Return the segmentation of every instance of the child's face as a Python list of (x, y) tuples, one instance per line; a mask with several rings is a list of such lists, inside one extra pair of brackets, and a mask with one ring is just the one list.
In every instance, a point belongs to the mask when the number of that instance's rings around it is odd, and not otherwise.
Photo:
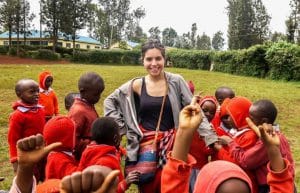
[(24, 84), (23, 87), (22, 92), (21, 90), (19, 98), (25, 103), (30, 104), (37, 104), (39, 99), (39, 87), (37, 83), (31, 82), (30, 83)]
[(262, 125), (263, 123), (262, 119), (259, 115), (258, 111), (256, 107), (252, 105), (249, 110), (249, 118), (252, 120), (254, 124), (258, 126), (258, 125)]
[(233, 127), (232, 126), (231, 123), (229, 119), (229, 115), (225, 115), (221, 117), (221, 120), (225, 127), (229, 129)]
[(210, 122), (211, 122), (215, 115), (216, 110), (216, 106), (213, 102), (209, 101), (205, 101), (202, 105), (201, 107), (204, 113), (204, 114), (208, 120)]
[(45, 86), (47, 90), (52, 84), (53, 82), (53, 77), (49, 76), (50, 77), (47, 77), (45, 81)]

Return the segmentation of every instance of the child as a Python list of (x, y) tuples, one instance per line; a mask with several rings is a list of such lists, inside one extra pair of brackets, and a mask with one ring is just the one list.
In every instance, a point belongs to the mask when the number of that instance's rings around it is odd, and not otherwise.
[(91, 135), (91, 126), (93, 122), (98, 116), (94, 106), (99, 100), (100, 96), (104, 89), (104, 82), (101, 76), (94, 72), (87, 72), (81, 76), (78, 82), (78, 87), (80, 94), (80, 98), (76, 98), (68, 114), (68, 115), (75, 123), (76, 138), (75, 155), (76, 159), (79, 160), (83, 151), (87, 144), (89, 144)]
[(212, 124), (216, 127), (214, 128), (218, 128), (221, 124), (222, 123), (220, 115), (221, 109), (221, 105), (223, 104), (224, 100), (228, 98), (231, 99), (235, 97), (235, 93), (232, 89), (228, 87), (222, 86), (223, 87), (218, 87), (215, 92), (215, 97), (217, 100), (219, 104), (217, 108), (215, 116), (213, 120), (212, 119)]
[(61, 142), (62, 145), (49, 153), (47, 157), (46, 172), (46, 179), (61, 179), (65, 176), (71, 174), (77, 170), (78, 163), (72, 153), (74, 149), (75, 145), (75, 131), (74, 122), (69, 118), (65, 116), (56, 116), (49, 120), (45, 125), (43, 135), (47, 145), (56, 142)]
[(215, 96), (219, 104), (220, 106), (226, 98), (230, 98), (230, 99), (235, 97), (235, 93), (230, 87), (222, 86), (223, 87), (218, 87), (215, 92)]
[[(166, 165), (163, 170), (162, 177), (162, 193), (188, 193), (188, 178), (192, 165), (195, 161), (193, 157), (187, 154), (189, 149), (193, 135), (202, 119), (199, 106), (195, 105), (188, 105), (180, 112), (180, 122), (173, 149), (173, 151), (168, 154), (168, 160)], [(246, 173), (240, 168), (232, 163), (224, 161), (216, 161), (206, 164), (201, 170), (196, 181), (194, 193), (220, 193), (224, 192), (229, 193), (253, 193), (252, 183)], [(268, 177), (268, 182), (270, 183), (271, 189), (270, 193), (280, 192), (293, 193), (293, 181), (288, 169), (290, 167), (289, 162), (281, 157), (278, 147), (278, 141), (275, 136), (270, 135), (265, 131), (266, 129), (264, 125), (260, 130), (262, 138), (267, 149), (270, 162)]]
[(54, 91), (51, 87), (51, 86), (53, 82), (53, 77), (51, 73), (47, 71), (45, 71), (39, 74), (39, 105), (40, 103), (43, 107), (44, 105), (45, 115), (46, 121), (59, 114), (58, 100), (56, 95)]
[[(92, 126), (92, 140), (91, 144), (87, 146), (82, 155), (79, 166), (79, 170), (82, 170), (92, 165), (99, 165), (106, 166), (114, 170), (121, 170), (120, 161), (121, 163), (121, 157), (119, 153), (119, 149), (121, 137), (118, 129), (118, 125), (113, 118), (109, 117), (102, 117), (104, 118), (99, 118), (95, 120)], [(125, 192), (132, 182), (139, 180), (139, 174), (134, 171), (127, 175), (126, 179), (124, 181), (124, 177), (122, 173), (119, 174), (119, 178), (118, 193)]]
[(74, 102), (75, 98), (81, 97), (80, 96), (80, 94), (79, 93), (71, 92), (69, 93), (65, 96), (64, 102), (65, 104), (65, 108), (68, 112), (69, 111)]
[[(211, 148), (207, 147), (204, 141), (200, 136), (198, 132), (195, 132), (192, 141), (191, 147), (189, 153), (196, 159), (197, 163), (193, 166), (190, 179), (189, 190), (190, 193), (193, 193), (195, 181), (199, 172), (204, 165), (208, 163), (208, 159), (211, 154), (213, 153)], [(212, 96), (204, 96), (199, 102), (200, 108), (201, 108), (209, 123), (210, 122), (211, 122), (215, 115), (216, 110), (217, 106), (217, 102), (216, 99)], [(213, 130), (213, 125), (212, 128)]]
[[(10, 157), (10, 161), (13, 165), (14, 172), (16, 172), (18, 167), (17, 152), (16, 144), (19, 139), (40, 133), (43, 133), (43, 128), (45, 123), (44, 112), (42, 106), (38, 104), (39, 96), (39, 89), (38, 85), (34, 80), (28, 79), (21, 79), (16, 83), (15, 90), (16, 94), (20, 100), (14, 103), (13, 106), (14, 112), (10, 115), (9, 120), (8, 140)], [(42, 179), (44, 167), (38, 170), (34, 172), (38, 180)]]
[[(267, 164), (269, 160), (267, 156), (267, 149), (263, 144), (263, 140), (257, 140), (256, 144), (247, 149), (239, 147), (241, 146), (234, 142), (229, 143), (230, 151), (231, 154), (242, 168), (255, 171), (255, 176), (257, 180), (260, 193), (266, 193), (270, 191), (269, 187), (267, 184)], [(249, 116), (255, 125), (263, 125), (263, 123), (274, 125), (277, 115), (277, 110), (274, 104), (269, 100), (259, 100), (252, 104), (249, 111)], [(291, 153), (290, 147), (288, 142), (285, 136), (276, 128), (276, 132), (280, 140), (280, 146), (279, 146), (282, 157), (288, 160), (291, 163), (290, 172), (294, 178), (294, 162)]]

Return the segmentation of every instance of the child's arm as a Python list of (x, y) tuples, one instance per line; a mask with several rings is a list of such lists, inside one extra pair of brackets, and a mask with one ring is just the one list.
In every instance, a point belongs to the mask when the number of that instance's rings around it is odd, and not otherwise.
[(96, 165), (88, 167), (86, 169), (81, 172), (76, 172), (71, 175), (65, 176), (62, 180), (60, 186), (60, 192), (63, 193), (84, 192), (107, 193), (112, 193), (116, 192), (117, 186), (117, 178), (120, 172), (119, 170), (111, 170), (110, 168), (103, 166)]
[(280, 192), (293, 193), (294, 191), (294, 184), (292, 175), (289, 170), (290, 165), (289, 164), (288, 160), (282, 158), (282, 156), (279, 148), (280, 144), (280, 140), (278, 135), (273, 131), (272, 125), (264, 123), (262, 126), (258, 127), (249, 119), (247, 119), (248, 124), (251, 128), (259, 131), (259, 134), (258, 134), (266, 147), (269, 160), (269, 172), (267, 177), (267, 181), (270, 186), (270, 193)]
[(33, 169), (34, 165), (38, 162), (45, 156), (53, 149), (61, 145), (61, 143), (57, 143), (49, 144), (51, 145), (45, 147), (44, 142), (44, 140), (41, 134), (37, 134), (37, 135), (24, 138), (25, 139), (18, 140), (17, 144), (18, 158), (18, 166), (16, 178), (16, 184), (21, 193), (30, 193), (32, 192), (33, 182)]

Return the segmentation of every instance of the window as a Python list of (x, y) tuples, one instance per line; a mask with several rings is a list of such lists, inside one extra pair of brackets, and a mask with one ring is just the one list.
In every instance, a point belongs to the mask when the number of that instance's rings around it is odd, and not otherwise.
[(90, 49), (90, 45), (87, 45), (86, 48), (89, 49)]
[(100, 49), (100, 47), (99, 46), (95, 46), (95, 49)]
[(80, 48), (80, 44), (76, 44), (77, 45), (75, 46), (78, 50)]
[(4, 45), (8, 46), (9, 45), (9, 41), (4, 41)]
[(71, 48), (71, 43), (66, 43), (66, 48)]

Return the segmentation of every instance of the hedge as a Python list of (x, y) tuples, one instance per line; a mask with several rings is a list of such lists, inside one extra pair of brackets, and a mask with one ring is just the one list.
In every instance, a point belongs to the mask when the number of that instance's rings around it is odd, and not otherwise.
[(77, 52), (73, 58), (74, 63), (75, 62), (85, 63), (98, 64), (133, 64), (135, 65), (140, 64), (140, 51), (134, 50), (134, 51), (114, 50), (99, 50), (99, 51), (79, 52)]

